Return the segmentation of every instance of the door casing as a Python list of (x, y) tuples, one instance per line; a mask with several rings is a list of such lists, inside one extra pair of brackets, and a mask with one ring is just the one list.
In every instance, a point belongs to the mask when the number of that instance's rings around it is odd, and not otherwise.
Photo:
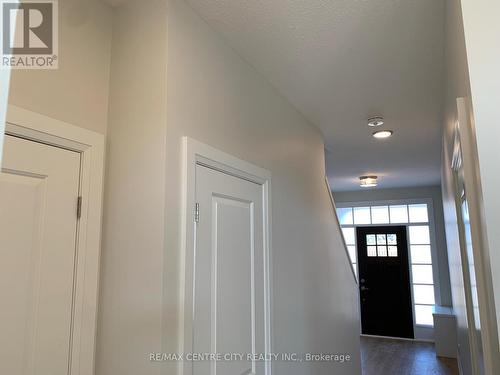
[[(399, 275), (402, 283), (397, 285), (401, 289), (400, 293), (408, 299), (405, 301), (399, 301), (398, 306), (401, 314), (406, 321), (401, 323), (398, 331), (384, 337), (394, 337), (410, 339), (414, 339), (414, 325), (413, 298), (411, 289), (409, 251), (407, 236), (407, 225), (371, 225), (369, 226), (359, 226), (356, 228), (359, 277), (360, 279), (360, 307), (362, 327), (362, 333), (365, 335), (382, 335), (382, 332), (373, 333), (368, 333), (367, 330), (380, 330), (380, 327), (374, 326), (370, 326), (370, 317), (363, 313), (368, 307), (363, 305), (363, 300), (370, 291), (363, 293), (364, 284), (362, 278), (365, 277), (364, 271), (368, 271), (371, 265), (376, 268), (381, 261), (385, 262), (385, 265), (399, 263)], [(361, 254), (366, 250), (366, 234), (391, 233), (392, 230), (398, 237), (398, 250), (399, 254), (396, 258), (386, 257), (376, 257), (370, 258)], [(372, 281), (368, 280), (368, 287), (373, 288)], [(384, 329), (387, 332), (394, 328), (394, 326)]]
[(11, 135), (46, 144), (77, 152), (81, 154), (80, 177), (81, 215), (78, 221), (76, 247), (74, 296), (72, 325), (71, 331), (69, 375), (86, 375), (94, 373), (96, 326), (97, 318), (98, 287), (100, 248), (103, 180), (104, 166), (104, 148), (105, 140), (103, 135), (12, 105), (8, 106), (5, 133)]
[[(481, 183), (479, 163), (477, 155), (477, 148), (474, 130), (474, 116), (471, 100), (467, 98), (456, 98), (457, 119), (455, 132), (458, 133), (461, 147), (465, 190), (469, 204), (470, 223), (475, 267), (481, 326), (481, 338), (483, 349), (484, 366), (486, 374), (496, 374), (500, 367), (499, 350), (499, 339), (500, 325), (497, 321), (497, 313), (495, 303), (495, 291), (493, 285), (490, 252), (487, 229)], [(456, 160), (456, 148), (453, 157)], [(477, 357), (472, 360), (477, 361)]]
[[(272, 343), (272, 310), (271, 306), (272, 296), (271, 216), (271, 172), (247, 162), (188, 137), (183, 137), (182, 142), (183, 161), (182, 178), (182, 217), (180, 283), (182, 300), (181, 307), (182, 311), (180, 315), (181, 343), (180, 347), (181, 353), (192, 353), (194, 289), (193, 289), (195, 240), (196, 228), (194, 217), (196, 202), (195, 184), (196, 180), (196, 165), (202, 165), (227, 174), (253, 182), (262, 186), (264, 221), (264, 251), (265, 325), (265, 353), (271, 353)], [(188, 360), (183, 363), (179, 362), (179, 372), (186, 375), (192, 373), (192, 364)], [(265, 375), (271, 375), (272, 367), (271, 362), (266, 362)]]

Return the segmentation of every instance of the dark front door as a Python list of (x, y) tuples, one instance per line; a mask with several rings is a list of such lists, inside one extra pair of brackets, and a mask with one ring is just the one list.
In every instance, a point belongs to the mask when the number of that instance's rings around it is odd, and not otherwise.
[(377, 226), (373, 227), (357, 227), (357, 247), (359, 263), (359, 279), (361, 314), (362, 334), (409, 338), (414, 338), (411, 296), (409, 277), (408, 252), (406, 226)]

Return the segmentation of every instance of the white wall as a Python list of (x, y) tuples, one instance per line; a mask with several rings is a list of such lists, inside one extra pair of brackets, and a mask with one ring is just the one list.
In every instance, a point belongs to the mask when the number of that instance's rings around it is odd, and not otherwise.
[(348, 261), (341, 246), (341, 238), (333, 219), (333, 215), (324, 181), (324, 148), (322, 136), (266, 82), (215, 35), (203, 21), (182, 1), (171, 0), (168, 11), (167, 196), (165, 277), (164, 286), (166, 291), (164, 325), (166, 338), (171, 332), (175, 308), (172, 303), (177, 287), (174, 281), (178, 273), (180, 178), (181, 136), (189, 136), (272, 171), (272, 201), (273, 229), (272, 238), (274, 298), (274, 352), (347, 352), (353, 356), (353, 361), (347, 364), (293, 363), (275, 363), (275, 373), (279, 375), (331, 374), (360, 374), (359, 331), (356, 289)]
[(500, 25), (498, 18), (500, 11), (500, 2), (484, 0), (462, 0), (462, 6), (466, 45), (469, 68), (472, 101), (474, 110), (475, 128), (482, 192), (483, 204), (481, 208), (484, 221), (487, 225), (486, 234), (492, 273), (493, 291), (495, 298), (497, 325), (500, 329), (500, 233), (497, 229), (500, 225), (500, 200), (498, 192), (500, 184), (499, 159), (498, 151), (500, 147), (500, 120), (498, 108), (500, 101), (500, 50), (499, 46), (500, 34)]
[(65, 0), (59, 2), (59, 70), (13, 70), (11, 80), (9, 96), (9, 103), (88, 129), (105, 134), (107, 123), (110, 52), (111, 48), (112, 9), (99, 0)]
[(468, 333), (468, 325), (460, 250), (459, 233), (457, 220), (451, 164), (453, 149), (453, 132), (457, 117), (456, 110), (456, 98), (469, 96), (469, 83), (461, 11), (460, 0), (446, 0), (445, 36), (445, 82), (443, 108), (444, 134), (444, 140), (442, 176), (443, 203), (450, 272), (450, 277), (453, 305), (457, 320), (458, 360), (465, 375), (472, 374), (472, 362), (470, 350), (470, 339)]
[[(176, 350), (180, 333), (178, 329), (179, 317), (180, 148), (181, 137), (187, 135), (270, 170), (273, 174), (272, 193), (274, 280), (274, 352), (334, 352), (351, 354), (352, 361), (344, 364), (322, 363), (276, 363), (276, 374), (340, 374), (360, 374), (359, 331), (356, 288), (335, 222), (324, 180), (324, 147), (321, 134), (313, 127), (257, 73), (220, 40), (202, 20), (181, 1), (152, 0), (126, 3), (113, 11), (98, 1), (60, 0), (60, 68), (56, 71), (21, 71), (14, 73), (10, 103), (108, 135), (107, 154), (96, 365), (96, 374), (159, 374), (162, 368), (148, 360), (149, 351)], [(166, 365), (164, 373), (173, 374), (175, 369)]]
[[(472, 98), (474, 102), (474, 114), (476, 118), (476, 135), (479, 142), (479, 134), (489, 139), (484, 143), (477, 143), (480, 154), (486, 157), (485, 171), (481, 165), (482, 178), (486, 172), (487, 185), (490, 186), (489, 194), (484, 195), (484, 204), (498, 213), (498, 200), (491, 196), (491, 185), (497, 176), (496, 171), (492, 170), (492, 162), (497, 161), (498, 139), (498, 125), (495, 121), (490, 99), (497, 103), (499, 102), (498, 69), (499, 56), (498, 49), (492, 48), (500, 37), (498, 24), (494, 19), (494, 15), (499, 14), (493, 10), (498, 4), (486, 1), (446, 0), (446, 32), (445, 55), (445, 81), (443, 111), (444, 133), (442, 179), (444, 212), (450, 264), (450, 275), (454, 309), (457, 317), (460, 360), (464, 374), (470, 374), (472, 366), (470, 355), (468, 351), (469, 339), (467, 331), (468, 327), (465, 304), (465, 297), (456, 208), (455, 210), (453, 178), (451, 168), (451, 163), (453, 152), (454, 130), (457, 119), (456, 99), (461, 97)], [(482, 222), (481, 228), (496, 236), (498, 232), (496, 229), (498, 221), (492, 216)], [(483, 339), (489, 340), (496, 335), (496, 327), (482, 326)], [(498, 365), (498, 341), (492, 346), (493, 352), (484, 355), (492, 359), (489, 364)], [(497, 251), (489, 251), (496, 254), (492, 257), (492, 268), (494, 276), (498, 277), (500, 270), (498, 266)], [(477, 160), (477, 156), (472, 153), (468, 153), (463, 157)], [(477, 185), (475, 190), (481, 190), (481, 186)], [(478, 120), (482, 123), (480, 132)], [(467, 26), (464, 33), (464, 21)], [(471, 92), (471, 83), (474, 88)], [(469, 81), (469, 68), (471, 73)], [(470, 208), (476, 210), (477, 206)]]
[(115, 10), (114, 20), (109, 111), (109, 119), (104, 206), (104, 219), (101, 263), (100, 304), (98, 323), (96, 366), (96, 375), (127, 374), (134, 375), (160, 374), (160, 367), (149, 362), (149, 352), (161, 352), (162, 321), (162, 270), (164, 246), (166, 104), (166, 7), (164, 1), (151, 0), (144, 2), (130, 2)]
[(451, 306), (452, 302), (448, 261), (448, 257), (445, 232), (442, 200), (441, 193), (441, 187), (437, 186), (429, 187), (406, 188), (388, 189), (375, 189), (364, 191), (342, 192), (334, 192), (334, 197), (336, 202), (365, 202), (414, 199), (431, 199), (433, 203), (434, 215), (434, 221), (436, 236), (437, 254), (438, 262), (440, 299), (439, 303), (444, 306)]

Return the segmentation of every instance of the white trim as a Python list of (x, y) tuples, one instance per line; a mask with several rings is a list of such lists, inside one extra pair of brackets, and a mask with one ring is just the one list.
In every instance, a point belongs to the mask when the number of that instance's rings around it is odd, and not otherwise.
[(69, 375), (88, 375), (94, 373), (96, 327), (98, 292), (100, 249), (103, 181), (104, 167), (104, 136), (100, 134), (9, 104), (7, 114), (6, 133), (27, 139), (75, 151), (81, 153), (80, 186), (79, 193), (82, 198), (81, 217), (78, 222), (73, 313), (73, 320), (71, 330), (71, 342)]
[(489, 248), (487, 232), (487, 222), (484, 212), (485, 208), (483, 198), (477, 147), (474, 131), (474, 117), (472, 105), (469, 98), (457, 98), (456, 102), (457, 108), (457, 124), (462, 151), (462, 164), (466, 194), (469, 205), (469, 211), (474, 263), (476, 274), (477, 290), (480, 314), (481, 332), (485, 373), (490, 374), (495, 373), (499, 363), (499, 327), (497, 323), (495, 303), (495, 292), (493, 288), (490, 253), (493, 249)]
[(458, 365), (459, 375), (464, 375), (463, 367), (462, 362), (462, 356), (461, 358), (460, 353), (457, 349), (457, 352), (456, 357)]
[(9, 92), (9, 86), (11, 71), (12, 70), (4, 68), (0, 70), (0, 166), (2, 161), (2, 160), (5, 124), (7, 108)]
[(441, 305), (441, 285), (439, 275), (438, 249), (437, 245), (435, 219), (434, 204), (433, 198), (409, 198), (407, 199), (383, 200), (348, 202), (339, 202), (337, 208), (345, 208), (366, 207), (400, 205), (427, 204), (428, 210), (428, 222), (412, 223), (391, 223), (369, 224), (354, 224), (339, 225), (343, 228), (369, 227), (384, 226), (405, 226), (407, 230), (408, 256), (408, 266), (410, 277), (410, 290), (412, 305), (412, 309), (414, 332), (415, 337), (424, 331), (430, 331), (431, 335), (433, 331), (433, 326), (429, 325), (416, 324), (416, 317), (413, 287), (413, 280), (410, 241), (408, 229), (409, 226), (429, 226), (433, 277), (434, 281), (435, 305)]
[[(265, 310), (265, 353), (271, 353), (273, 332), (271, 324), (272, 320), (272, 276), (271, 229), (271, 173), (268, 171), (190, 138), (183, 136), (182, 202), (181, 217), (182, 222), (181, 241), (181, 260), (180, 269), (181, 273), (180, 284), (181, 288), (180, 297), (180, 353), (192, 353), (194, 293), (193, 286), (196, 226), (193, 219), (193, 214), (195, 207), (195, 185), (196, 165), (203, 165), (230, 175), (237, 177), (262, 185), (263, 197), (264, 224)], [(186, 361), (179, 364), (179, 373), (187, 375), (192, 373), (192, 363)], [(272, 367), (270, 362), (266, 362), (265, 375), (271, 375)]]
[[(340, 208), (353, 207), (375, 206), (386, 205), (409, 205), (422, 203), (433, 200), (432, 197), (424, 197), (422, 198), (401, 199), (385, 200), (358, 201), (352, 202), (340, 202), (336, 205)], [(387, 225), (385, 224), (373, 224), (376, 225)], [(399, 224), (392, 224), (395, 225), (401, 225)]]
[(455, 133), (451, 168), (452, 172), (454, 199), (456, 210), (460, 254), (461, 258), (461, 266), (463, 281), (463, 286), (467, 324), (468, 337), (472, 370), (475, 375), (479, 374), (479, 356), (482, 344), (478, 342), (479, 338), (476, 328), (477, 322), (474, 312), (473, 301), (473, 295), (471, 281), (476, 275), (471, 275), (470, 262), (467, 252), (465, 226), (462, 208), (463, 201), (462, 198), (462, 187), (465, 191), (467, 200), (467, 190), (465, 184), (465, 180), (459, 127), (457, 122), (455, 129)]
[(360, 334), (361, 337), (375, 338), (392, 340), (397, 341), (404, 341), (417, 342), (434, 343), (434, 340), (415, 338), (406, 338), (398, 337), (386, 336), (374, 335)]

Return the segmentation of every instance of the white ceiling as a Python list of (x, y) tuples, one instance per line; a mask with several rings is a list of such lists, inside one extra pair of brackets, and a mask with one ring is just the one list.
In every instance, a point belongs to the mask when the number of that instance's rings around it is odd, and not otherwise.
[[(307, 119), (320, 128), (325, 137), (327, 148), (327, 172), (335, 191), (358, 190), (358, 176), (365, 174), (376, 174), (380, 176), (380, 187), (398, 187), (440, 184), (441, 111), (443, 60), (444, 5), (442, 0), (186, 0), (212, 27), (222, 34), (226, 41), (269, 80)], [(367, 117), (380, 114), (386, 118), (386, 127), (396, 131), (392, 139), (377, 141), (371, 137), (371, 130), (366, 125)]]

